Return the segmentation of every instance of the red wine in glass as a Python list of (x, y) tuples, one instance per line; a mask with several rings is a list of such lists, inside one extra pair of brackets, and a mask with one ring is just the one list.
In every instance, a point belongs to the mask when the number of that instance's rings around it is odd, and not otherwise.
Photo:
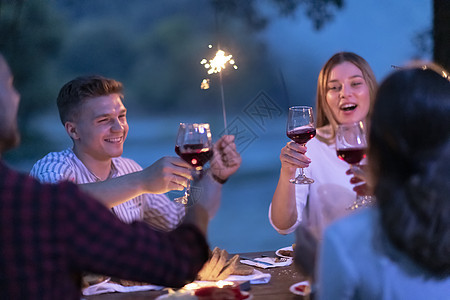
[(306, 128), (294, 129), (287, 132), (287, 135), (290, 139), (299, 144), (305, 144), (316, 135), (316, 130), (317, 129), (308, 127)]
[(209, 148), (205, 148), (203, 144), (184, 144), (181, 148), (179, 145), (175, 146), (175, 152), (184, 160), (190, 164), (197, 169), (203, 167), (212, 157), (212, 150)]
[[(213, 154), (212, 149), (212, 140), (209, 123), (180, 123), (180, 124), (175, 145), (175, 152), (185, 161), (192, 165), (195, 169), (197, 175), (201, 174), (204, 165), (211, 159)], [(190, 189), (190, 180), (183, 196), (174, 199), (175, 202), (186, 205), (189, 201)]]
[[(316, 130), (314, 125), (314, 121), (313, 112), (312, 108), (308, 106), (293, 106), (289, 108), (288, 117), (286, 129), (286, 133), (289, 138), (295, 142), (302, 145), (306, 144), (306, 143), (316, 135)], [(314, 180), (306, 176), (302, 167), (299, 170), (299, 175), (295, 178), (290, 179), (290, 182), (296, 184), (310, 184), (314, 182)]]
[(338, 149), (337, 152), (338, 157), (342, 160), (350, 164), (358, 164), (362, 159), (366, 157), (366, 148), (348, 148), (344, 149)]
[[(338, 158), (350, 164), (352, 169), (357, 169), (362, 159), (366, 157), (366, 149), (367, 145), (365, 133), (365, 127), (363, 122), (355, 122), (357, 123), (345, 124), (341, 124), (337, 127), (336, 134), (336, 151)], [(369, 205), (373, 202), (372, 196), (366, 195), (357, 195), (352, 205), (348, 209), (352, 210)]]

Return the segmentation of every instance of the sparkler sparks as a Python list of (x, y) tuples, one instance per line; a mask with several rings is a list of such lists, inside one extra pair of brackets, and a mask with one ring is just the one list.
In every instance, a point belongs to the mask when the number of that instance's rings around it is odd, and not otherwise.
[[(209, 75), (217, 73), (219, 73), (224, 69), (226, 68), (227, 63), (233, 67), (234, 69), (238, 69), (238, 65), (237, 67), (235, 60), (231, 57), (233, 57), (233, 55), (229, 54), (222, 50), (218, 49), (216, 53), (214, 58), (209, 60), (205, 58), (204, 58), (199, 62), (208, 70), (207, 72)], [(208, 48), (212, 48), (213, 46), (208, 44)]]
[(203, 64), (206, 69), (208, 69), (208, 74), (219, 73), (223, 69), (226, 67), (226, 63), (228, 63), (233, 66), (234, 70), (238, 68), (233, 58), (232, 60), (232, 54), (227, 55), (224, 51), (219, 49), (216, 53), (215, 57), (212, 60), (202, 59), (200, 63)]
[(203, 79), (201, 85), (201, 89), (209, 89), (209, 84), (210, 80), (208, 79)]
[[(229, 54), (222, 50), (218, 49), (216, 53), (214, 58), (210, 60), (203, 58), (200, 62), (207, 70), (208, 75), (213, 75), (211, 74), (219, 73), (220, 86), (222, 103), (222, 107), (224, 120), (225, 134), (228, 134), (227, 128), (226, 115), (224, 94), (222, 78), (222, 74), (221, 71), (226, 68), (227, 64), (232, 66), (234, 69), (238, 69), (234, 59), (233, 60), (233, 55)], [(209, 89), (209, 79), (203, 79), (201, 85), (201, 89)], [(208, 48), (213, 48), (213, 45), (208, 45)]]

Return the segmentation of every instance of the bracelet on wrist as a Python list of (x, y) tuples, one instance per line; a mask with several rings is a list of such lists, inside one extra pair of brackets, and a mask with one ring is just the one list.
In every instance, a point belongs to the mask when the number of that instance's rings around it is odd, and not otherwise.
[(213, 179), (217, 182), (221, 184), (225, 184), (223, 183), (227, 182), (228, 178), (226, 179), (222, 179), (215, 175), (211, 173)]

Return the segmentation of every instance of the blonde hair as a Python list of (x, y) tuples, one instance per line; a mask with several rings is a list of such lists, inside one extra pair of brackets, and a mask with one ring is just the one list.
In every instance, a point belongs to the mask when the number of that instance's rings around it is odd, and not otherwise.
[(359, 69), (361, 70), (363, 77), (367, 84), (369, 89), (370, 101), (370, 105), (368, 114), (365, 119), (366, 123), (368, 121), (372, 112), (377, 86), (376, 78), (370, 66), (365, 59), (355, 53), (349, 52), (340, 52), (333, 55), (325, 64), (320, 71), (317, 83), (316, 106), (316, 127), (319, 128), (330, 124), (330, 132), (328, 132), (326, 137), (318, 135), (318, 138), (328, 143), (334, 142), (336, 128), (338, 124), (332, 113), (331, 109), (326, 101), (327, 85), (330, 73), (335, 66), (345, 62), (349, 62), (355, 65)]

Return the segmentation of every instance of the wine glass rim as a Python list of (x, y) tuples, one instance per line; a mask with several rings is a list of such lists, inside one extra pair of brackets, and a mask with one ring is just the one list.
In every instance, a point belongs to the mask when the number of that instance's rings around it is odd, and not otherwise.
[(180, 122), (180, 126), (193, 125), (198, 125), (196, 126), (202, 125), (200, 126), (210, 127), (210, 124), (206, 122)]
[(338, 124), (338, 127), (348, 127), (356, 125), (361, 125), (361, 123), (364, 127), (364, 122), (362, 121), (356, 121), (358, 122), (346, 123), (342, 123)]
[(290, 110), (299, 109), (312, 109), (312, 107), (311, 106), (301, 105), (295, 105), (297, 106), (293, 106), (289, 107)]

